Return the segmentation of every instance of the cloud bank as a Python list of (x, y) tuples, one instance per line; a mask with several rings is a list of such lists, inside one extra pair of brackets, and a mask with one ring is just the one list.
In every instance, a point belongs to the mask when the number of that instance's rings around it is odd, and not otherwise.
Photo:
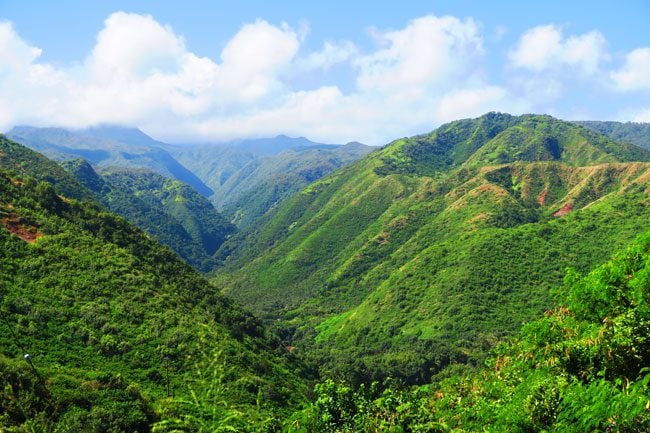
[[(61, 68), (40, 61), (41, 50), (24, 41), (9, 22), (0, 22), (0, 131), (21, 123), (42, 126), (85, 127), (106, 122), (139, 127), (158, 138), (174, 141), (221, 141), (235, 138), (283, 134), (302, 135), (325, 142), (362, 141), (371, 144), (383, 144), (395, 137), (427, 131), (444, 122), (496, 110), (518, 113), (538, 109), (541, 100), (547, 103), (563, 96), (568, 74), (585, 79), (605, 79), (613, 92), (649, 91), (650, 48), (640, 48), (626, 54), (620, 67), (606, 70), (611, 59), (604, 36), (597, 31), (565, 36), (562, 29), (550, 24), (526, 30), (504, 60), (506, 79), (491, 81), (485, 67), (487, 53), (480, 27), (473, 19), (427, 16), (414, 19), (401, 29), (385, 31), (373, 29), (375, 47), (365, 51), (349, 41), (326, 41), (320, 50), (310, 52), (305, 49), (306, 32), (283, 23), (277, 26), (260, 19), (242, 26), (223, 47), (218, 59), (198, 56), (188, 50), (183, 37), (150, 16), (117, 12), (107, 18), (89, 55), (74, 65)], [(317, 74), (327, 77), (331, 69), (345, 67), (353, 77), (347, 90), (338, 84), (298, 85), (302, 78)], [(645, 117), (649, 109), (639, 108), (638, 115)]]

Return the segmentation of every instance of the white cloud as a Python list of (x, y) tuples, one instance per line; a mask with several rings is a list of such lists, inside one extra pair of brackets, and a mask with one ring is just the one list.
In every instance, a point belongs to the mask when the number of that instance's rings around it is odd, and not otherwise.
[(597, 31), (593, 31), (580, 35), (573, 35), (565, 38), (561, 29), (554, 25), (545, 25), (531, 28), (521, 37), (516, 48), (509, 53), (509, 59), (513, 67), (525, 69), (535, 72), (540, 72), (567, 67), (584, 75), (592, 75), (597, 72), (601, 64), (607, 59), (606, 48), (606, 41), (602, 34)]
[(619, 90), (627, 91), (644, 90), (650, 90), (650, 47), (642, 47), (634, 50), (627, 54), (625, 64), (618, 70), (613, 72), (611, 76), (615, 84)]
[(339, 63), (345, 62), (355, 55), (356, 55), (358, 51), (356, 46), (352, 43), (348, 41), (343, 41), (339, 43), (325, 42), (322, 50), (320, 51), (311, 53), (307, 56), (298, 60), (296, 65), (300, 71), (308, 71), (316, 69), (322, 69), (326, 70)]
[(288, 69), (297, 53), (300, 43), (298, 34), (285, 24), (280, 27), (276, 27), (262, 20), (258, 20), (253, 24), (245, 25), (226, 45), (221, 54), (222, 63), (219, 70), (217, 80), (217, 87), (220, 98), (251, 103), (282, 88), (278, 75)]
[[(461, 118), (474, 117), (496, 109), (509, 97), (506, 89), (496, 86), (487, 86), (474, 89), (469, 88), (449, 93), (440, 100), (436, 108), (436, 119), (443, 122), (447, 122)], [(509, 103), (512, 107), (515, 104)]]
[(96, 43), (88, 62), (93, 78), (97, 82), (110, 82), (146, 78), (154, 74), (173, 73), (178, 70), (185, 50), (184, 41), (175, 35), (172, 29), (161, 25), (148, 15), (129, 14), (122, 12), (118, 12), (111, 15), (105, 22), (105, 27), (99, 32)]
[(455, 79), (464, 79), (470, 73), (469, 69), (483, 53), (482, 42), (477, 26), (472, 19), (462, 21), (454, 17), (443, 17), (428, 16), (412, 20), (405, 29), (381, 33), (375, 30), (374, 35), (385, 48), (358, 58), (354, 62), (359, 70), (357, 86), (364, 91), (374, 91), (389, 94), (401, 92), (411, 95), (430, 89), (439, 89), (448, 85)]
[[(217, 140), (284, 133), (332, 142), (358, 140), (381, 145), (396, 136), (413, 134), (430, 129), (453, 116), (466, 117), (488, 109), (507, 109), (515, 105), (505, 89), (486, 83), (482, 76), (483, 41), (476, 23), (470, 19), (428, 16), (415, 19), (399, 30), (373, 31), (379, 47), (365, 53), (349, 41), (326, 42), (318, 52), (301, 52), (309, 26), (303, 22), (297, 30), (284, 23), (277, 26), (261, 20), (244, 25), (226, 44), (217, 60), (198, 56), (188, 50), (182, 37), (150, 16), (118, 12), (109, 16), (98, 34), (95, 46), (85, 60), (69, 68), (56, 68), (40, 61), (41, 50), (23, 41), (9, 23), (0, 23), (0, 127), (5, 130), (16, 124), (53, 125), (80, 127), (101, 123), (117, 123), (142, 127), (162, 139), (191, 140)], [(336, 84), (309, 89), (294, 88), (294, 79), (302, 74), (321, 73), (343, 62), (356, 76), (352, 90), (345, 94)]]

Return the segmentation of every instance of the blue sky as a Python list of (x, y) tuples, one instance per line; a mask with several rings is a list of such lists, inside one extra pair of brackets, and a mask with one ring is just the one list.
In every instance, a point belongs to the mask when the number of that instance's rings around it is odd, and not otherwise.
[(539, 112), (567, 119), (650, 121), (650, 1), (557, 1), (529, 2), (435, 1), (370, 2), (212, 1), (36, 1), (0, 0), (0, 131), (19, 125), (83, 127), (105, 122), (139, 127), (156, 138), (174, 142), (202, 142), (285, 134), (329, 142), (359, 141), (381, 145), (395, 138), (428, 131), (445, 122), (494, 110), (516, 113)]

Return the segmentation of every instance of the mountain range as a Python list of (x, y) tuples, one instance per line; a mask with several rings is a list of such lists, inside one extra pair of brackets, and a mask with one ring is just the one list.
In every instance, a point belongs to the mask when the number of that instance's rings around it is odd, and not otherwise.
[(227, 218), (239, 226), (247, 226), (271, 208), (312, 181), (370, 152), (371, 147), (355, 143), (344, 146), (316, 143), (302, 137), (294, 138), (283, 136), (268, 138), (241, 140), (223, 144), (193, 145), (170, 145), (151, 138), (138, 129), (108, 125), (78, 130), (54, 128), (14, 127), (6, 136), (59, 161), (82, 158), (97, 168), (146, 169), (187, 184), (203, 196), (210, 199), (218, 210)]
[(546, 116), (491, 113), (479, 118), (452, 122), (424, 135), (401, 139), (311, 184), (257, 224), (236, 246), (223, 244), (228, 249), (231, 274), (219, 274), (215, 279), (225, 292), (281, 328), (288, 343), (313, 356), (325, 375), (344, 376), (357, 383), (390, 376), (411, 383), (427, 383), (438, 371), (452, 363), (481, 363), (488, 348), (552, 305), (550, 289), (561, 285), (565, 267), (587, 271), (645, 230), (650, 212), (647, 198), (650, 191), (650, 151), (621, 143), (576, 125)]
[[(648, 299), (648, 219), (650, 212), (650, 150), (593, 130), (597, 127), (613, 135), (637, 125), (574, 124), (548, 116), (489, 113), (481, 117), (451, 122), (425, 134), (399, 139), (375, 151), (356, 143), (338, 147), (283, 137), (268, 141), (241, 142), (232, 147), (199, 146), (177, 147), (155, 141), (138, 130), (102, 126), (83, 131), (23, 128), (22, 138), (66, 161), (58, 164), (16, 142), (0, 136), (0, 334), (0, 429), (10, 431), (293, 431), (297, 432), (408, 431), (645, 431), (650, 425), (647, 365), (650, 361)], [(166, 168), (180, 166), (209, 189), (213, 203)], [(158, 241), (162, 240), (196, 268), (210, 272), (210, 282)]]

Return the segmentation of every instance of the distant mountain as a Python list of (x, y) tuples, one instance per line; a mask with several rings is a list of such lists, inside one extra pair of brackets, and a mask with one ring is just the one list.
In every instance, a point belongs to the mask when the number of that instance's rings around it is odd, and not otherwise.
[(650, 123), (629, 122), (601, 121), (575, 121), (574, 123), (599, 133), (606, 135), (612, 139), (628, 143), (634, 144), (638, 146), (650, 149)]
[(253, 139), (237, 140), (229, 143), (229, 145), (260, 155), (275, 155), (286, 150), (292, 149), (311, 148), (322, 148), (333, 149), (339, 145), (333, 144), (326, 144), (314, 142), (304, 137), (289, 137), (285, 135), (280, 135), (272, 138), (265, 138)]
[(317, 143), (302, 137), (296, 138), (281, 136), (270, 138), (239, 140), (228, 143), (200, 145), (170, 145), (151, 138), (138, 129), (105, 125), (79, 130), (69, 130), (58, 128), (15, 127), (8, 133), (8, 137), (59, 161), (83, 158), (96, 167), (118, 167), (130, 169), (145, 168), (188, 184), (205, 197), (210, 198), (216, 207), (240, 227), (246, 227), (274, 206), (315, 179), (357, 159), (370, 152), (373, 148), (357, 143), (351, 143), (345, 146)]
[[(172, 253), (120, 217), (106, 211), (99, 205), (60, 194), (58, 178), (72, 177), (30, 149), (0, 137), (0, 348), (0, 431), (40, 431), (142, 432), (157, 431), (254, 431), (273, 430), (278, 418), (304, 401), (305, 387), (293, 372), (301, 368), (284, 347), (251, 314), (241, 309)], [(95, 179), (89, 186), (102, 188), (101, 179)], [(45, 180), (50, 175), (55, 186)]]
[(202, 271), (208, 271), (215, 266), (213, 255), (227, 237), (235, 231), (235, 227), (223, 218), (214, 208), (210, 202), (187, 185), (181, 182), (144, 169), (105, 168), (98, 175), (85, 160), (78, 160), (63, 161), (62, 165), (77, 177), (108, 209), (122, 216), (177, 252), (189, 264)]
[(356, 384), (390, 376), (409, 383), (427, 383), (433, 375), (452, 363), (480, 363), (488, 348), (552, 305), (549, 289), (561, 285), (566, 266), (586, 272), (646, 230), (650, 214), (650, 151), (615, 141), (582, 127), (547, 116), (490, 113), (482, 117), (451, 122), (430, 133), (397, 141), (316, 181), (260, 219), (237, 244), (224, 243), (225, 255), (230, 255), (230, 272), (215, 277), (228, 293), (282, 328), (288, 343), (307, 353), (328, 377), (346, 377)]
[(358, 143), (350, 143), (346, 145), (336, 145), (315, 143), (303, 138), (290, 138), (282, 135), (273, 139), (246, 140), (231, 143), (227, 146), (189, 146), (166, 148), (176, 158), (193, 171), (215, 191), (212, 200), (216, 207), (241, 228), (248, 227), (262, 215), (305, 186), (338, 168), (348, 164), (371, 152), (374, 148)]
[(104, 167), (145, 168), (176, 179), (189, 185), (205, 197), (209, 197), (213, 192), (197, 176), (174, 159), (167, 151), (160, 147), (163, 143), (157, 142), (136, 129), (129, 129), (118, 127), (100, 127), (75, 131), (58, 128), (38, 128), (23, 126), (14, 128), (6, 134), (11, 139), (16, 141), (59, 161), (71, 159), (82, 158), (97, 166)]

